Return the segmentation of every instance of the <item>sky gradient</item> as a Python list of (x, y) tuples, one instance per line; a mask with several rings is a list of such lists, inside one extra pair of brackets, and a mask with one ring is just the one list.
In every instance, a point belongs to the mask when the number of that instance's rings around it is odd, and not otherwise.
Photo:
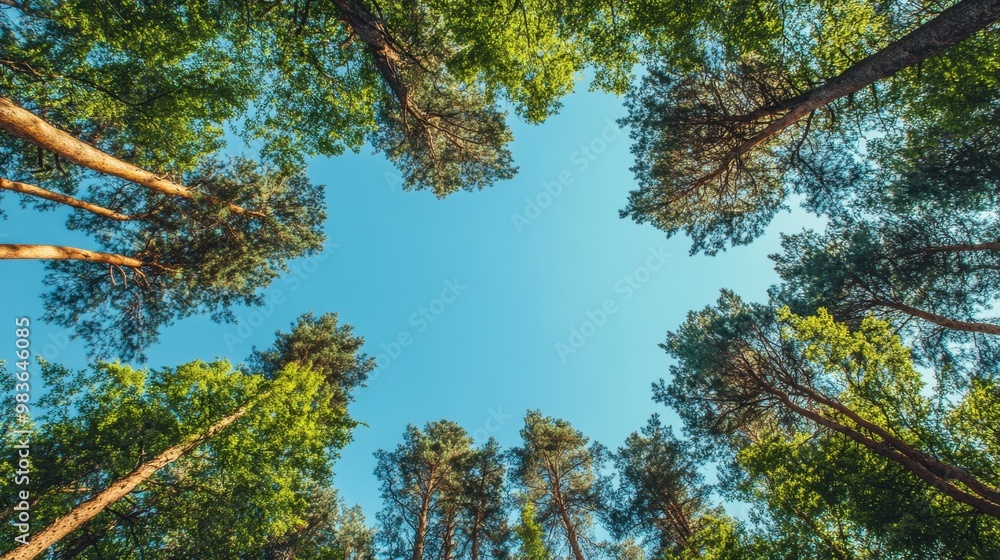
[[(223, 357), (239, 363), (256, 347), (269, 347), (276, 329), (286, 330), (304, 312), (335, 312), (367, 341), (363, 350), (380, 364), (367, 386), (357, 392), (351, 414), (364, 423), (336, 466), (336, 483), (346, 501), (362, 505), (371, 523), (379, 504), (372, 452), (399, 444), (406, 425), (447, 418), (464, 426), (480, 443), (492, 435), (506, 448), (517, 444), (524, 412), (530, 408), (568, 420), (586, 435), (614, 449), (655, 411), (674, 425), (677, 417), (651, 400), (650, 384), (668, 373), (669, 359), (657, 345), (690, 311), (713, 303), (724, 286), (751, 300), (763, 300), (776, 277), (766, 256), (778, 249), (778, 231), (795, 232), (814, 220), (800, 212), (780, 214), (766, 236), (750, 246), (734, 249), (715, 257), (689, 256), (686, 238), (670, 239), (649, 225), (640, 226), (617, 216), (634, 184), (629, 136), (615, 122), (624, 112), (620, 98), (582, 91), (568, 97), (561, 112), (539, 127), (515, 123), (512, 150), (520, 171), (516, 178), (476, 193), (461, 192), (439, 201), (430, 192), (403, 192), (392, 164), (368, 152), (311, 161), (308, 176), (327, 185), (328, 246), (322, 255), (294, 262), (293, 272), (265, 290), (269, 303), (261, 309), (237, 308), (238, 324), (218, 325), (205, 318), (186, 319), (161, 332), (161, 342), (147, 353), (150, 367)], [(4, 295), (0, 307), (10, 326), (3, 334), (9, 360), (14, 348), (13, 318), (27, 315), (35, 321), (31, 346), (36, 353), (74, 368), (85, 366), (82, 341), (69, 341), (62, 329), (41, 324), (43, 263), (4, 261)], [(22, 211), (11, 196), (2, 200), (9, 219), (0, 224), (2, 243), (88, 244), (63, 230), (65, 213)]]

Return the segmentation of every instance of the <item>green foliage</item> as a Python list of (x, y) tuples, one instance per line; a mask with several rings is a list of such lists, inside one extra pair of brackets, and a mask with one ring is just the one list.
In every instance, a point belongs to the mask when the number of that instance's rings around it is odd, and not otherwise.
[(599, 551), (607, 545), (596, 540), (592, 530), (594, 523), (594, 513), (601, 505), (596, 484), (600, 467), (606, 460), (604, 448), (597, 443), (588, 446), (589, 440), (565, 420), (544, 416), (537, 410), (528, 412), (525, 417), (525, 424), (521, 431), (522, 445), (510, 451), (513, 464), (511, 477), (523, 501), (533, 503), (537, 520), (544, 528), (549, 543), (560, 543), (559, 548), (553, 546), (553, 552), (563, 548), (576, 557), (585, 549)]
[(507, 503), (505, 487), (506, 466), (498, 443), (492, 437), (480, 447), (474, 447), (466, 431), (452, 421), (429, 422), (423, 430), (409, 425), (402, 443), (392, 452), (380, 450), (375, 454), (378, 461), (374, 474), (381, 484), (383, 507), (378, 514), (380, 525), (378, 540), (388, 557), (417, 559), (425, 557), (470, 558), (474, 560), (485, 557), (503, 559), (508, 557), (510, 533), (507, 520)]
[[(223, 123), (237, 116), (258, 87), (242, 65), (231, 63), (223, 45), (222, 30), (234, 25), (235, 14), (212, 2), (125, 2), (114, 5), (92, 0), (53, 1), (41, 0), (15, 4), (16, 9), (7, 8), (0, 31), (0, 44), (4, 53), (0, 74), (3, 91), (47, 121), (108, 152), (123, 155), (138, 165), (175, 173), (191, 172), (201, 159), (222, 146)], [(16, 158), (5, 160), (4, 173), (25, 176), (33, 166), (34, 149), (4, 137), (3, 148)]]
[(998, 552), (997, 523), (931, 491), (908, 471), (875, 456), (853, 443), (829, 433), (800, 432), (789, 437), (772, 437), (749, 445), (738, 453), (739, 475), (731, 482), (735, 496), (755, 505), (755, 515), (767, 518), (765, 533), (771, 534), (770, 547), (788, 557), (813, 558), (907, 558), (932, 556), (942, 558), (987, 558)]
[[(991, 411), (989, 391), (974, 392), (957, 403), (939, 398), (913, 366), (911, 354), (888, 323), (867, 316), (854, 330), (836, 321), (824, 309), (812, 316), (797, 316), (786, 308), (777, 310), (745, 304), (733, 295), (724, 292), (717, 307), (690, 314), (687, 322), (668, 338), (665, 348), (679, 360), (669, 385), (662, 382), (655, 388), (655, 399), (672, 405), (685, 421), (685, 428), (728, 467), (724, 485), (738, 498), (753, 504), (772, 538), (761, 541), (774, 550), (807, 558), (880, 557), (908, 558), (929, 550), (947, 558), (970, 558), (996, 553), (998, 520), (959, 501), (951, 485), (997, 484), (992, 456), (952, 422), (967, 401)], [(949, 465), (961, 465), (960, 480), (928, 479), (928, 472), (940, 472)], [(970, 425), (983, 426), (985, 419), (976, 419)]]
[[(265, 551), (291, 546), (297, 550), (340, 551), (345, 559), (371, 560), (372, 538), (358, 510), (348, 510), (331, 489), (332, 464), (358, 424), (345, 413), (342, 387), (329, 381), (364, 366), (366, 359), (356, 354), (358, 346), (347, 346), (324, 372), (292, 358), (266, 375), (233, 369), (227, 361), (194, 362), (174, 368), (138, 370), (119, 363), (100, 362), (80, 372), (42, 361), (40, 377), (48, 390), (34, 407), (42, 413), (31, 436), (32, 454), (45, 459), (32, 462), (32, 527), (43, 527), (146, 462), (189, 437), (199, 435), (243, 406), (247, 413), (145, 481), (128, 496), (105, 508), (98, 516), (57, 543), (57, 554), (123, 558), (217, 558), (262, 557)], [(316, 324), (307, 316), (287, 337), (295, 339), (300, 328), (311, 335)], [(345, 324), (339, 333), (351, 332)]]
[[(478, 189), (514, 175), (506, 145), (512, 139), (500, 103), (509, 103), (528, 122), (541, 122), (559, 108), (559, 99), (570, 92), (585, 67), (595, 68), (597, 86), (623, 93), (637, 58), (635, 47), (620, 38), (632, 33), (629, 16), (597, 3), (502, 2), (488, 5), (440, 0), (417, 3), (408, 0), (373, 4), (356, 1), (299, 4), (203, 1), (150, 3), (129, 2), (117, 7), (92, 0), (10, 3), (16, 15), (5, 18), (0, 43), (5, 51), (0, 82), (15, 100), (81, 139), (160, 172), (185, 173), (223, 146), (224, 125), (231, 123), (246, 141), (260, 141), (265, 158), (295, 168), (312, 155), (337, 155), (370, 142), (399, 164), (408, 188), (431, 189), (441, 197), (461, 188)], [(14, 157), (9, 168), (21, 173), (33, 168), (34, 149), (8, 141), (4, 147)]]
[(348, 507), (334, 490), (320, 486), (316, 486), (309, 491), (307, 508), (303, 524), (269, 543), (262, 552), (262, 557), (271, 560), (294, 558), (306, 560), (375, 560), (375, 530), (366, 525), (364, 515), (359, 506)]
[[(325, 239), (322, 230), (325, 213), (322, 188), (312, 185), (301, 171), (288, 173), (261, 167), (247, 160), (235, 158), (226, 164), (210, 161), (186, 178), (187, 183), (220, 200), (191, 202), (177, 197), (158, 197), (119, 184), (117, 189), (95, 193), (95, 200), (113, 202), (122, 210), (141, 219), (117, 222), (86, 213), (70, 217), (69, 226), (95, 237), (103, 251), (138, 258), (144, 264), (137, 268), (103, 265), (82, 261), (58, 261), (50, 264), (46, 282), (53, 287), (46, 300), (46, 320), (72, 330), (91, 344), (91, 353), (105, 357), (116, 351), (125, 359), (141, 357), (144, 350), (157, 340), (159, 330), (180, 318), (207, 312), (217, 320), (233, 321), (232, 305), (260, 305), (264, 301), (260, 289), (288, 270), (286, 261), (319, 252)], [(235, 214), (225, 206), (231, 202), (261, 215)]]
[[(996, 29), (987, 29), (940, 54), (809, 111), (794, 125), (773, 134), (768, 127), (802, 101), (804, 96), (927, 21), (923, 9), (892, 2), (877, 3), (847, 0), (838, 2), (746, 3), (736, 7), (727, 2), (712, 2), (702, 8), (699, 32), (664, 34), (662, 41), (684, 55), (664, 58), (651, 64), (641, 85), (630, 90), (626, 123), (633, 127), (636, 178), (639, 184), (621, 215), (653, 224), (670, 235), (683, 232), (692, 238), (692, 251), (713, 254), (731, 245), (747, 244), (760, 236), (792, 192), (804, 197), (809, 210), (836, 212), (836, 207), (853, 197), (882, 191), (893, 175), (901, 172), (899, 156), (919, 159), (927, 152), (950, 146), (990, 145), (976, 138), (991, 134), (997, 83)], [(861, 180), (842, 173), (861, 160), (874, 174)], [(720, 24), (720, 13), (733, 24)]]
[(392, 453), (381, 450), (375, 453), (377, 460), (375, 475), (380, 482), (384, 508), (377, 514), (380, 525), (379, 542), (391, 558), (420, 558), (428, 548), (445, 545), (440, 538), (429, 536), (431, 523), (443, 517), (452, 522), (459, 491), (463, 465), (471, 451), (472, 441), (465, 430), (453, 422), (443, 420), (428, 423), (423, 430), (411, 425), (407, 427), (403, 441)]
[(824, 306), (839, 320), (856, 326), (866, 314), (876, 314), (895, 322), (917, 351), (920, 361), (942, 370), (955, 370), (953, 377), (995, 375), (996, 325), (989, 315), (995, 296), (998, 226), (989, 209), (996, 205), (998, 178), (994, 163), (996, 126), (990, 126), (966, 138), (946, 138), (923, 154), (895, 152), (892, 171), (876, 171), (867, 166), (854, 163), (842, 172), (842, 180), (856, 183), (858, 196), (844, 201), (814, 199), (811, 203), (833, 216), (825, 231), (782, 236), (783, 253), (771, 256), (784, 283), (772, 289), (772, 296), (801, 313), (811, 313)]
[(545, 544), (545, 534), (543, 529), (536, 519), (533, 504), (529, 501), (522, 507), (518, 524), (514, 527), (513, 531), (518, 543), (518, 547), (514, 557), (518, 560), (548, 560), (551, 556)]
[(272, 348), (262, 351), (255, 350), (250, 360), (250, 369), (268, 376), (275, 375), (289, 364), (295, 363), (324, 375), (327, 385), (340, 388), (345, 400), (351, 398), (353, 390), (363, 386), (369, 373), (374, 367), (374, 360), (358, 352), (365, 340), (353, 335), (353, 326), (338, 323), (337, 313), (326, 313), (316, 319), (311, 312), (299, 317), (289, 333), (276, 332), (276, 340)]
[(745, 533), (736, 521), (725, 516), (711, 515), (706, 515), (702, 520), (700, 528), (693, 536), (688, 546), (676, 552), (667, 552), (661, 557), (665, 560), (738, 560), (751, 557), (763, 558), (763, 554), (757, 553), (747, 544)]
[(641, 432), (632, 432), (614, 455), (614, 463), (619, 479), (618, 486), (607, 500), (609, 527), (619, 541), (627, 537), (636, 537), (646, 550), (647, 556), (653, 558), (679, 551), (691, 545), (691, 540), (699, 530), (702, 516), (705, 512), (708, 492), (699, 469), (700, 463), (691, 443), (675, 438), (669, 426), (663, 426), (658, 415), (653, 415)]

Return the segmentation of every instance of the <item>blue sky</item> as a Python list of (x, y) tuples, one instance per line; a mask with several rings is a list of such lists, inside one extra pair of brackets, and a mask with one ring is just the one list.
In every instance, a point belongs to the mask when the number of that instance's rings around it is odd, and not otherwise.
[[(149, 352), (150, 367), (218, 357), (242, 361), (254, 346), (269, 347), (276, 329), (286, 330), (302, 312), (336, 312), (366, 340), (365, 352), (378, 358), (380, 366), (367, 387), (358, 391), (352, 414), (368, 426), (359, 428), (336, 467), (337, 485), (346, 501), (362, 504), (371, 522), (379, 504), (372, 452), (397, 445), (406, 426), (444, 418), (458, 422), (481, 440), (492, 434), (506, 447), (517, 445), (524, 412), (532, 408), (567, 420), (590, 437), (614, 449), (655, 411), (674, 424), (677, 418), (651, 400), (650, 384), (665, 375), (670, 362), (657, 344), (684, 319), (686, 312), (712, 303), (724, 286), (751, 300), (762, 300), (776, 277), (766, 256), (778, 249), (778, 231), (797, 231), (812, 220), (799, 212), (780, 215), (762, 240), (713, 257), (688, 256), (688, 242), (617, 217), (634, 183), (628, 135), (613, 122), (624, 114), (620, 98), (582, 91), (567, 97), (563, 110), (541, 126), (514, 125), (513, 154), (521, 170), (515, 179), (476, 193), (461, 192), (441, 201), (428, 192), (402, 192), (394, 168), (382, 157), (366, 153), (312, 161), (309, 177), (327, 185), (328, 246), (323, 255), (294, 262), (293, 273), (266, 290), (270, 303), (262, 309), (237, 309), (238, 324), (218, 325), (203, 317), (182, 321), (162, 332), (161, 343)], [(2, 338), (13, 353), (13, 317), (41, 318), (43, 265), (39, 262), (3, 262), (5, 295), (0, 302), (0, 316), (12, 324)], [(0, 224), (4, 243), (71, 243), (75, 238), (61, 229), (65, 214), (23, 212), (7, 197), (3, 206), (10, 218)], [(81, 341), (68, 341), (61, 329), (36, 322), (31, 341), (35, 352), (75, 368), (85, 364)]]

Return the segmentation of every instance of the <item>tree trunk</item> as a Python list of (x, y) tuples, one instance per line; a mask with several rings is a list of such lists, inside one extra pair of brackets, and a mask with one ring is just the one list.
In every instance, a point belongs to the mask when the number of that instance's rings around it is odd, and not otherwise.
[(103, 217), (118, 221), (127, 221), (136, 219), (135, 217), (119, 213), (113, 210), (59, 193), (28, 184), (10, 180), (0, 177), (0, 189), (5, 189), (63, 204), (90, 212)]
[(920, 462), (892, 447), (887, 443), (877, 441), (860, 433), (815, 411), (794, 404), (787, 394), (773, 388), (765, 390), (779, 397), (790, 410), (836, 432), (846, 436), (886, 459), (896, 462), (913, 473), (943, 494), (969, 506), (979, 512), (1000, 519), (1000, 504), (984, 497), (970, 493), (957, 487), (947, 479), (936, 474)]
[(429, 136), (432, 132), (431, 117), (423, 109), (412, 102), (409, 88), (399, 69), (404, 66), (422, 71), (420, 64), (404, 51), (404, 47), (395, 41), (382, 22), (359, 0), (332, 0), (343, 22), (366, 46), (379, 73), (400, 105), (404, 127), (406, 127), (408, 118), (412, 119), (419, 129)]
[(149, 461), (142, 464), (126, 476), (116, 481), (92, 498), (80, 504), (67, 514), (61, 517), (30, 539), (29, 544), (21, 546), (1, 557), (0, 560), (28, 560), (40, 554), (68, 534), (82, 526), (118, 500), (129, 494), (135, 487), (149, 479), (156, 472), (191, 451), (246, 414), (253, 405), (266, 398), (269, 393), (265, 392), (252, 402), (240, 407), (214, 424), (202, 433), (187, 437), (183, 442), (164, 451)]
[(449, 513), (445, 522), (445, 526), (442, 537), (442, 560), (452, 560), (454, 554), (455, 544), (454, 540), (455, 526), (455, 521), (453, 513)]
[(430, 504), (430, 489), (422, 500), (418, 523), (415, 531), (414, 540), (414, 547), (412, 556), (412, 560), (422, 560), (426, 541), (426, 535), (428, 528), (428, 520)]
[(949, 253), (966, 252), (989, 251), (1000, 251), (1000, 241), (992, 241), (994, 242), (945, 245), (926, 247), (918, 250), (908, 251), (900, 254), (900, 256), (910, 256), (925, 253)]
[(1000, 18), (1000, 0), (961, 0), (930, 21), (879, 51), (852, 66), (820, 86), (800, 95), (754, 112), (752, 116), (771, 114), (787, 111), (779, 118), (726, 154), (715, 171), (698, 179), (696, 184), (703, 184), (716, 178), (725, 173), (729, 166), (760, 144), (773, 137), (815, 110), (942, 52), (988, 26)]
[[(196, 191), (144, 169), (119, 159), (66, 133), (19, 106), (10, 99), (0, 96), (0, 129), (79, 165), (107, 175), (115, 176), (164, 194), (191, 200), (202, 198), (212, 201), (215, 199), (200, 194)], [(249, 211), (235, 204), (229, 204), (227, 208), (238, 214), (261, 217), (261, 213)]]
[(985, 323), (961, 321), (929, 312), (924, 310), (903, 304), (882, 300), (875, 300), (873, 304), (902, 312), (949, 329), (972, 332), (976, 332), (994, 335), (1000, 335), (1000, 325), (989, 323)]
[(557, 473), (550, 473), (550, 479), (552, 482), (552, 489), (553, 499), (572, 551), (574, 556), (575, 560), (586, 560), (578, 541), (578, 537), (576, 533), (575, 527), (569, 515), (565, 501), (561, 491), (561, 486), (560, 478)]
[(477, 502), (474, 516), (471, 522), (470, 533), (470, 560), (479, 560), (480, 552), (480, 538), (482, 519), (481, 521), (482, 504), (481, 500)]
[[(796, 382), (795, 377), (779, 364), (771, 363), (762, 367), (770, 369), (770, 373), (793, 390), (797, 396), (829, 408), (844, 415), (858, 427), (852, 427), (809, 407), (797, 404), (793, 401), (790, 393), (764, 378), (758, 371), (762, 365), (741, 354), (734, 366), (758, 388), (776, 398), (789, 410), (822, 426), (839, 433), (859, 443), (875, 453), (904, 467), (941, 493), (969, 506), (981, 513), (1000, 518), (1000, 494), (965, 470), (949, 465), (906, 443), (891, 434), (884, 428), (866, 420), (842, 403), (825, 395), (812, 387)], [(952, 480), (956, 480), (966, 486), (972, 493), (952, 484)], [(878, 437), (881, 441), (862, 433), (860, 428)]]
[(364, 43), (372, 57), (376, 67), (384, 80), (397, 99), (406, 109), (408, 104), (408, 91), (399, 74), (399, 67), (405, 57), (399, 51), (381, 21), (373, 15), (367, 7), (359, 0), (333, 0), (333, 3), (340, 15), (341, 20), (346, 24), (350, 31)]
[(47, 245), (15, 244), (0, 244), (0, 259), (27, 259), (50, 260), (75, 260), (138, 268), (148, 264), (139, 259), (122, 255), (93, 251), (71, 247)]
[(965, 469), (949, 465), (900, 439), (881, 426), (869, 421), (839, 401), (829, 397), (814, 389), (795, 384), (795, 387), (809, 394), (811, 399), (832, 409), (842, 414), (865, 430), (881, 438), (883, 442), (904, 455), (920, 463), (937, 476), (947, 480), (958, 480), (975, 493), (984, 498), (1000, 506), (1000, 491), (979, 480)]
[(685, 549), (693, 533), (688, 518), (681, 507), (672, 498), (668, 498), (666, 504), (660, 508), (676, 534), (676, 544)]

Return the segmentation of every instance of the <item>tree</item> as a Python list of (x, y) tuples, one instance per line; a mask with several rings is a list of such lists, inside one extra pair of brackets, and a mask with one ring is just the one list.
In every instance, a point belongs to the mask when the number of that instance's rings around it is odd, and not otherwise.
[[(592, 1), (571, 7), (533, 0), (484, 5), (442, 1), (369, 4), (360, 0), (328, 2), (167, 2), (111, 7), (97, 0), (9, 2), (2, 4), (0, 130), (0, 188), (43, 210), (67, 205), (76, 211), (68, 226), (94, 237), (99, 247), (64, 247), (24, 242), (0, 247), (0, 257), (54, 260), (50, 281), (68, 284), (63, 300), (51, 305), (48, 320), (77, 329), (98, 356), (140, 357), (162, 326), (194, 313), (209, 312), (217, 319), (232, 320), (231, 304), (260, 304), (259, 292), (293, 258), (310, 254), (322, 245), (323, 191), (306, 184), (301, 168), (308, 156), (335, 155), (371, 144), (399, 165), (406, 188), (429, 189), (441, 197), (460, 189), (476, 190), (514, 175), (508, 144), (512, 137), (501, 104), (507, 101), (529, 122), (540, 122), (556, 110), (585, 66), (595, 66), (600, 87), (622, 91), (635, 58), (628, 44), (608, 38), (608, 30), (621, 28), (614, 11)], [(261, 164), (217, 164), (227, 126), (249, 144), (260, 145)]]
[(937, 135), (933, 145), (892, 146), (886, 158), (890, 167), (875, 166), (859, 161), (849, 163), (836, 181), (852, 185), (852, 194), (838, 202), (834, 191), (811, 203), (830, 217), (829, 225), (820, 233), (809, 231), (783, 237), (784, 252), (771, 256), (784, 283), (772, 289), (772, 296), (801, 314), (812, 314), (818, 307), (826, 307), (837, 319), (855, 325), (868, 313), (887, 318), (899, 326), (924, 363), (934, 364), (939, 370), (978, 371), (977, 376), (993, 370), (996, 329), (989, 317), (995, 281), (998, 229), (990, 210), (997, 202), (996, 120), (1000, 113), (988, 110), (981, 127), (970, 133), (949, 133), (947, 122), (921, 128), (921, 135)]
[(92, 353), (105, 356), (116, 350), (125, 358), (141, 357), (144, 350), (157, 340), (159, 330), (177, 319), (200, 313), (210, 313), (216, 320), (233, 321), (232, 305), (262, 305), (261, 289), (287, 270), (288, 260), (317, 253), (325, 240), (321, 229), (325, 216), (322, 190), (312, 185), (302, 173), (286, 174), (260, 167), (246, 160), (233, 160), (227, 164), (209, 163), (199, 172), (199, 188), (265, 212), (259, 217), (242, 217), (216, 205), (194, 206), (183, 201), (124, 198), (123, 205), (131, 215), (149, 215), (148, 219), (111, 222), (89, 214), (70, 217), (69, 227), (96, 237), (107, 257), (50, 261), (47, 280), (53, 288), (46, 302), (46, 320), (73, 330), (92, 345)]
[[(675, 552), (669, 552), (663, 557), (668, 560), (693, 560), (697, 559), (716, 560), (738, 560), (744, 558), (766, 558), (767, 549), (747, 535), (742, 526), (736, 521), (728, 516), (718, 514), (704, 516), (701, 527), (692, 536), (686, 547)], [(779, 558), (785, 557), (783, 553)]]
[(340, 389), (340, 400), (343, 407), (352, 399), (354, 390), (363, 386), (369, 373), (374, 367), (374, 360), (359, 352), (365, 340), (354, 335), (352, 326), (338, 323), (337, 313), (326, 313), (317, 318), (310, 312), (299, 317), (288, 334), (277, 330), (273, 347), (262, 351), (254, 350), (250, 360), (250, 369), (266, 376), (274, 376), (290, 363), (297, 363), (323, 375), (327, 384)]
[(259, 401), (270, 397), (270, 391), (265, 391), (256, 399), (234, 410), (201, 432), (187, 437), (180, 443), (161, 452), (149, 460), (144, 462), (125, 476), (117, 480), (108, 487), (75, 507), (70, 512), (56, 520), (34, 536), (29, 542), (4, 556), (4, 560), (24, 560), (33, 558), (104, 511), (107, 507), (130, 493), (139, 485), (147, 481), (155, 473), (210, 439), (216, 434), (241, 418)]
[(610, 497), (609, 511), (610, 529), (619, 541), (629, 537), (639, 537), (639, 544), (644, 546), (648, 557), (658, 557), (682, 550), (691, 544), (691, 539), (699, 531), (700, 517), (707, 512), (706, 496), (708, 492), (698, 468), (699, 462), (690, 443), (679, 440), (674, 436), (669, 426), (663, 427), (658, 415), (653, 415), (640, 433), (634, 431), (613, 456), (620, 484)]
[[(619, 40), (627, 31), (618, 12), (593, 1), (571, 5), (533, 0), (484, 5), (445, 1), (369, 3), (358, 0), (339, 0), (330, 3), (202, 2), (194, 5), (173, 1), (151, 6), (136, 4), (114, 11), (94, 0), (12, 2), (3, 6), (17, 15), (5, 19), (3, 84), (19, 104), (30, 104), (42, 118), (108, 153), (136, 154), (135, 165), (181, 173), (222, 146), (223, 123), (233, 122), (245, 140), (262, 140), (267, 158), (297, 167), (306, 157), (360, 149), (368, 141), (399, 164), (408, 188), (430, 188), (441, 197), (460, 188), (477, 189), (514, 173), (506, 147), (511, 137), (499, 101), (506, 100), (529, 122), (540, 122), (558, 108), (560, 98), (572, 90), (578, 74), (588, 65), (595, 68), (598, 87), (621, 92), (628, 82), (636, 55), (630, 41)], [(26, 171), (35, 157), (35, 146), (13, 148)], [(161, 134), (177, 135), (177, 146), (163, 144)]]
[[(871, 7), (844, 1), (810, 14), (811, 6), (794, 6), (782, 16), (777, 35), (757, 40), (751, 35), (751, 49), (733, 49), (742, 41), (733, 30), (717, 44), (712, 34), (702, 49), (723, 53), (714, 57), (706, 55), (694, 69), (680, 72), (666, 62), (654, 67), (629, 102), (630, 113), (626, 121), (634, 127), (636, 163), (634, 170), (640, 183), (622, 214), (641, 222), (649, 221), (671, 235), (682, 230), (693, 238), (693, 251), (717, 252), (729, 243), (746, 244), (758, 236), (787, 198), (789, 180), (799, 175), (826, 175), (818, 160), (836, 152), (852, 151), (865, 158), (861, 140), (894, 118), (903, 119), (914, 101), (930, 101), (929, 86), (942, 76), (934, 69), (925, 79), (908, 67), (968, 65), (968, 51), (987, 58), (995, 47), (992, 35), (980, 38), (986, 49), (956, 49), (937, 59), (930, 59), (988, 27), (1000, 16), (1000, 9), (994, 1), (959, 2), (869, 56), (862, 47), (859, 58), (852, 56), (858, 34), (870, 44), (882, 41), (863, 33), (888, 27), (888, 37), (899, 27)], [(965, 117), (953, 115), (951, 126), (964, 119), (968, 125), (969, 107), (989, 105), (982, 97), (966, 96)], [(841, 35), (828, 16), (846, 20), (851, 28)], [(895, 88), (899, 105), (887, 101), (881, 90)], [(816, 32), (801, 28), (801, 16), (817, 22)], [(803, 121), (797, 139), (782, 133)], [(846, 97), (847, 105), (834, 108), (830, 103)], [(848, 16), (823, 13), (844, 8)], [(833, 27), (829, 38), (823, 36), (827, 26)], [(961, 105), (936, 99), (935, 104)], [(995, 85), (995, 78), (983, 82)]]
[(519, 522), (513, 530), (518, 542), (518, 549), (514, 556), (518, 560), (548, 560), (552, 557), (545, 543), (545, 531), (536, 519), (532, 502), (526, 501), (521, 510)]
[[(380, 541), (384, 544), (390, 557), (422, 560), (430, 547), (454, 551), (455, 545), (457, 516), (459, 509), (457, 501), (462, 465), (470, 453), (472, 440), (460, 426), (447, 420), (427, 423), (423, 431), (412, 425), (407, 427), (403, 442), (392, 452), (376, 451), (377, 465), (374, 473), (381, 485), (383, 508), (378, 515), (381, 527)], [(433, 527), (442, 521), (445, 527)], [(432, 532), (433, 528), (444, 530)]]
[(472, 560), (479, 560), (484, 556), (501, 559), (509, 557), (508, 544), (511, 535), (507, 519), (508, 513), (505, 483), (507, 471), (505, 460), (499, 445), (495, 439), (491, 438), (480, 447), (472, 450), (463, 465), (459, 491), (459, 501), (465, 526), (461, 535), (466, 544), (467, 552), (464, 556)]
[(348, 507), (334, 490), (318, 486), (310, 492), (307, 512), (304, 517), (305, 523), (268, 544), (263, 552), (263, 558), (270, 560), (289, 560), (293, 559), (314, 560), (334, 558), (340, 560), (375, 560), (375, 530), (366, 526), (364, 514), (359, 506)]
[[(235, 370), (224, 360), (208, 364), (200, 362), (154, 371), (139, 371), (120, 364), (99, 363), (89, 370), (74, 374), (64, 368), (43, 362), (42, 374), (49, 391), (36, 405), (45, 411), (31, 437), (33, 451), (49, 460), (32, 464), (33, 523), (51, 528), (32, 536), (32, 549), (22, 547), (9, 552), (14, 557), (29, 557), (52, 544), (60, 555), (88, 554), (127, 558), (160, 554), (205, 558), (260, 557), (261, 550), (289, 533), (301, 531), (316, 516), (305, 507), (330, 484), (332, 459), (348, 441), (355, 424), (336, 396), (343, 388), (328, 384), (327, 375), (288, 359), (282, 369), (267, 376)], [(345, 362), (345, 369), (356, 369), (360, 364)]]
[(584, 548), (598, 546), (591, 532), (594, 514), (600, 506), (595, 486), (598, 470), (604, 458), (603, 448), (596, 444), (587, 447), (588, 439), (564, 420), (544, 416), (538, 411), (529, 411), (525, 418), (525, 425), (521, 432), (523, 444), (511, 451), (513, 460), (512, 479), (526, 502), (532, 503), (539, 523), (543, 526), (550, 539), (558, 537), (576, 560), (585, 560)]
[(944, 558), (981, 558), (995, 555), (999, 544), (995, 523), (972, 510), (930, 489), (907, 469), (880, 459), (852, 441), (829, 432), (800, 431), (792, 434), (769, 433), (739, 450), (723, 483), (733, 497), (752, 505), (751, 517), (760, 520), (760, 533), (767, 535), (771, 550), (784, 552), (785, 557), (845, 559), (908, 558), (931, 554)]
[(834, 222), (822, 235), (809, 231), (782, 238), (783, 253), (771, 256), (784, 283), (772, 290), (774, 297), (808, 314), (823, 306), (840, 320), (857, 325), (869, 314), (881, 316), (905, 328), (925, 362), (968, 375), (985, 375), (994, 368), (991, 356), (1000, 327), (987, 317), (993, 298), (992, 286), (997, 281), (996, 250), (989, 240), (998, 234), (993, 220), (951, 211), (945, 220), (936, 220), (943, 212), (923, 212), (911, 216), (873, 220)]
[(764, 307), (746, 305), (731, 293), (723, 293), (717, 308), (690, 314), (684, 325), (669, 336), (664, 348), (680, 361), (672, 368), (673, 382), (654, 386), (655, 399), (675, 407), (692, 433), (705, 441), (715, 441), (738, 449), (742, 442), (758, 440), (762, 434), (812, 428), (848, 439), (873, 454), (903, 468), (930, 488), (986, 516), (1000, 516), (995, 476), (990, 471), (974, 468), (963, 452), (948, 444), (948, 438), (935, 431), (932, 401), (919, 393), (924, 383), (914, 369), (910, 355), (886, 323), (869, 317), (855, 333), (835, 321), (822, 309), (813, 317), (799, 317), (785, 309), (774, 312)]

